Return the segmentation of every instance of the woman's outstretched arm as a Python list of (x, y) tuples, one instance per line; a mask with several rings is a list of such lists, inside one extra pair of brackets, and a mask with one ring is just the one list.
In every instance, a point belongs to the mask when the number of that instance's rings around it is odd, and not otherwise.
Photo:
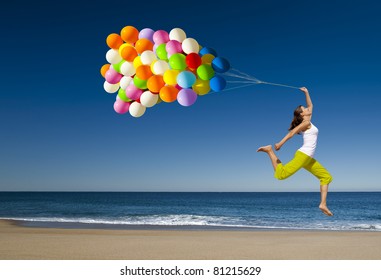
[(313, 107), (312, 101), (310, 97), (308, 89), (304, 87), (300, 88), (300, 90), (304, 92), (306, 97), (306, 101), (307, 107), (312, 115), (312, 111)]
[(286, 135), (279, 143), (274, 144), (275, 150), (279, 150), (283, 145), (286, 142), (290, 139), (296, 134), (297, 134), (302, 131), (306, 130), (310, 125), (311, 124), (310, 121), (306, 120), (305, 120), (293, 129), (288, 133)]

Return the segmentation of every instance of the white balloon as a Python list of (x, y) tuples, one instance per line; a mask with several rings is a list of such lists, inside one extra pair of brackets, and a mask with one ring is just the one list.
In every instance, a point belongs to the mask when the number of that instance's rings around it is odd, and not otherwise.
[(145, 113), (146, 109), (147, 108), (138, 102), (134, 102), (130, 105), (129, 110), (130, 115), (137, 118), (142, 116)]
[(152, 64), (151, 71), (156, 75), (164, 75), (165, 71), (169, 70), (170, 69), (169, 65), (166, 61), (162, 60), (158, 60)]
[(122, 58), (119, 53), (118, 50), (113, 49), (109, 49), (111, 50), (107, 51), (106, 56), (106, 60), (111, 64), (115, 64), (119, 63), (122, 59)]
[(145, 65), (151, 65), (153, 61), (157, 59), (157, 58), (154, 52), (149, 50), (147, 50), (143, 52), (140, 57), (141, 59), (142, 64)]
[(140, 100), (141, 104), (146, 107), (152, 107), (157, 104), (159, 97), (159, 95), (157, 94), (153, 94), (153, 93), (149, 91), (144, 91), (140, 98)]
[(120, 68), (121, 74), (123, 74), (125, 76), (132, 76), (136, 73), (136, 69), (134, 67), (133, 63), (127, 61), (123, 63), (122, 64)]
[(105, 81), (103, 86), (105, 91), (108, 93), (112, 94), (113, 93), (117, 92), (119, 89), (119, 84), (111, 84), (106, 81)]
[(121, 80), (120, 81), (120, 86), (124, 91), (127, 87), (133, 80), (130, 76), (129, 76), (123, 76)]
[(175, 28), (170, 31), (169, 36), (170, 40), (176, 40), (181, 43), (186, 39), (186, 34), (182, 29), (178, 28)]
[(199, 45), (197, 41), (195, 39), (191, 38), (186, 38), (182, 43), (182, 48), (184, 52), (184, 53), (188, 54), (193, 53), (198, 53), (199, 51)]

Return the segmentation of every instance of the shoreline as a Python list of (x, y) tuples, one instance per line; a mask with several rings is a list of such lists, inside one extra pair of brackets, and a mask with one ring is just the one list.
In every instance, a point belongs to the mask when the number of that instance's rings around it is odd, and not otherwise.
[(15, 221), (0, 220), (0, 259), (5, 260), (155, 260), (236, 260), (240, 259), (283, 260), (381, 260), (381, 233), (365, 231), (315, 231), (263, 230), (257, 231), (213, 230), (184, 230), (100, 229), (73, 229), (26, 227)]

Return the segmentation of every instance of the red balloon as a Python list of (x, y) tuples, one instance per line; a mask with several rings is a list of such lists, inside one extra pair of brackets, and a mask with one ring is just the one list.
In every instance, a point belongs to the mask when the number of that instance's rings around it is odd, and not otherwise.
[(199, 66), (201, 65), (202, 61), (200, 56), (196, 53), (191, 53), (186, 56), (186, 62), (187, 66), (191, 69), (195, 69)]

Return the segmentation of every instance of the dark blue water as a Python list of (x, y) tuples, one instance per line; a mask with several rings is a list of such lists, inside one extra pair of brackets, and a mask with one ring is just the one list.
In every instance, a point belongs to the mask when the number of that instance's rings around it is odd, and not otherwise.
[(177, 193), (119, 192), (0, 192), (0, 219), (9, 219), (21, 221), (28, 225), (68, 227), (84, 226), (101, 227), (106, 226), (110, 227), (153, 226), (158, 226), (162, 228), (179, 228), (190, 227), (198, 229), (213, 228), (240, 229), (303, 229), (326, 230), (356, 230), (381, 231), (381, 192), (330, 192), (328, 199), (330, 209), (334, 213), (334, 217), (328, 217), (322, 214), (318, 208), (320, 197), (320, 193)]

